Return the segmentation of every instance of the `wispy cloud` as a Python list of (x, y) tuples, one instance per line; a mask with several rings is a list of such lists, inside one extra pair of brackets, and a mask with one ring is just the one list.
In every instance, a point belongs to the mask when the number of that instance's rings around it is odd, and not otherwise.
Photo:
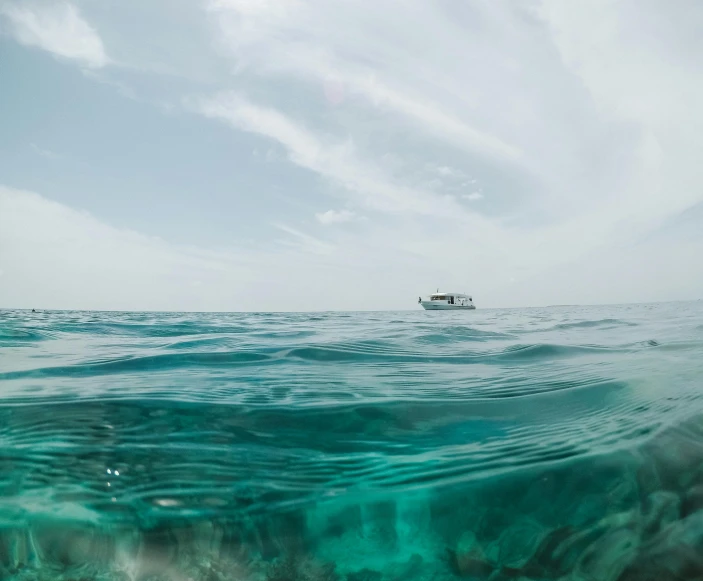
[(458, 205), (440, 201), (434, 194), (403, 185), (384, 173), (378, 165), (359, 158), (352, 141), (341, 142), (315, 134), (307, 128), (274, 109), (253, 104), (236, 93), (222, 93), (215, 96), (186, 101), (189, 107), (207, 117), (223, 120), (237, 129), (262, 135), (274, 140), (286, 149), (290, 160), (297, 165), (312, 171), (355, 194), (356, 201), (380, 211), (396, 214), (401, 213), (415, 213), (425, 215), (458, 218), (467, 217)]
[[(419, 91), (415, 81), (419, 74), (413, 65), (418, 47), (414, 37), (416, 24), (436, 30), (438, 26), (448, 26), (444, 33), (453, 28), (450, 21), (442, 22), (441, 12), (415, 1), (411, 10), (403, 10), (405, 28), (410, 34), (399, 33), (396, 25), (398, 8), (391, 4), (358, 9), (352, 6), (334, 7), (323, 0), (281, 0), (261, 2), (238, 0), (212, 0), (207, 5), (221, 32), (222, 42), (243, 68), (254, 68), (259, 72), (299, 76), (324, 87), (327, 98), (336, 103), (344, 100), (343, 93), (362, 98), (370, 105), (392, 112), (431, 134), (483, 155), (519, 163), (523, 155), (519, 147), (480, 127), (471, 119), (456, 112), (460, 108), (466, 110), (473, 94), (467, 93), (450, 107), (436, 100), (425, 91)], [(433, 70), (425, 69), (422, 75), (432, 77), (444, 67)], [(368, 26), (373, 21), (385, 31)]]
[(94, 28), (83, 19), (77, 7), (71, 3), (59, 1), (55, 2), (45, 2), (29, 3), (11, 2), (0, 5), (0, 14), (9, 22), (11, 31), (16, 40), (24, 45), (36, 47), (51, 53), (60, 58), (74, 60), (89, 68), (101, 68), (110, 62), (105, 52), (102, 40)]
[(436, 173), (440, 176), (445, 177), (465, 177), (465, 174), (460, 170), (444, 165), (439, 165), (433, 168)]
[(327, 225), (349, 222), (356, 218), (356, 214), (348, 210), (343, 210), (339, 211), (333, 210), (329, 210), (325, 212), (315, 214), (316, 219), (322, 224)]
[[(597, 196), (606, 204), (613, 198), (606, 190), (617, 180), (626, 181), (642, 170), (631, 155), (639, 122), (659, 121), (657, 133), (670, 118), (662, 111), (692, 111), (702, 90), (691, 67), (674, 66), (652, 38), (661, 36), (630, 0), (620, 3), (606, 1), (569, 7), (556, 0), (522, 4), (499, 1), (437, 4), (414, 0), (403, 4), (403, 28), (396, 27), (398, 7), (393, 3), (377, 3), (370, 7), (348, 2), (342, 7), (320, 0), (273, 1), (257, 3), (255, 11), (247, 1), (222, 1), (208, 3), (210, 15), (220, 35), (217, 44), (230, 54), (239, 70), (271, 83), (304, 82), (324, 95), (331, 111), (341, 110), (349, 120), (352, 108), (370, 107), (373, 117), (383, 129), (374, 134), (384, 141), (406, 134), (418, 141), (420, 132), (433, 139), (426, 147), (450, 146), (462, 152), (465, 161), (495, 163), (517, 181), (532, 182), (533, 209), (541, 205), (544, 215), (569, 214), (576, 203), (588, 211)], [(629, 22), (632, 38), (616, 34), (621, 23)], [(641, 64), (643, 53), (651, 55), (656, 74)], [(329, 86), (334, 85), (335, 102), (329, 101)], [(594, 34), (598, 36), (599, 50), (592, 50)], [(692, 54), (696, 50), (685, 48), (676, 54)], [(397, 121), (412, 123), (399, 130)], [(683, 27), (683, 9), (676, 16)], [(439, 40), (428, 46), (427, 37)], [(633, 49), (636, 37), (641, 48)]]
[[(190, 112), (188, 142), (204, 157), (190, 167), (200, 195), (175, 187), (173, 197), (184, 216), (206, 196), (212, 204), (237, 205), (230, 224), (218, 232), (190, 230), (189, 236), (228, 241), (240, 229), (253, 239), (249, 246), (228, 252), (157, 244), (142, 236), (134, 247), (130, 233), (80, 219), (68, 208), (49, 212), (50, 203), (24, 206), (16, 221), (43, 225), (60, 224), (44, 244), (64, 248), (69, 271), (84, 281), (81, 264), (93, 264), (90, 229), (128, 249), (133, 260), (159, 261), (188, 274), (184, 287), (197, 280), (204, 294), (219, 284), (261, 283), (260, 288), (286, 287), (286, 300), (311, 300), (311, 285), (339, 299), (339, 306), (359, 307), (359, 289), (382, 273), (390, 297), (424, 286), (429, 281), (469, 288), (495, 304), (575, 302), (598, 283), (603, 298), (617, 284), (637, 299), (636, 279), (653, 288), (659, 283), (645, 271), (666, 271), (683, 281), (684, 269), (671, 268), (667, 256), (695, 256), (669, 235), (644, 255), (629, 250), (662, 224), (702, 200), (703, 90), (698, 55), (703, 47), (696, 25), (703, 17), (703, 4), (686, 0), (685, 7), (642, 6), (635, 0), (563, 3), (559, 0), (434, 2), (411, 0), (372, 3), (317, 0), (205, 0), (174, 4), (161, 0), (140, 12), (142, 4), (82, 3), (86, 0), (0, 0), (2, 27), (27, 46), (34, 46), (83, 65), (83, 73), (140, 102), (120, 111), (149, 126), (146, 102), (175, 104), (159, 122), (177, 121), (185, 103)], [(148, 172), (150, 188), (166, 190), (175, 182), (169, 168), (132, 159), (107, 160), (96, 147), (95, 178), (108, 180), (117, 171)], [(22, 257), (38, 252), (23, 229), (0, 242), (0, 251), (16, 260), (12, 268), (4, 266), (6, 280), (15, 280)], [(164, 211), (153, 218), (155, 230), (177, 232), (174, 216)], [(123, 207), (141, 214), (139, 194), (126, 193)], [(57, 242), (80, 230), (85, 249)], [(163, 157), (182, 150), (182, 144), (163, 139)], [(18, 143), (53, 144), (51, 136), (31, 135)], [(109, 60), (95, 28), (85, 21), (86, 14), (109, 41)], [(88, 199), (100, 209), (100, 197), (81, 192), (70, 199)], [(116, 253), (115, 261), (129, 275), (126, 255)], [(116, 60), (150, 64), (143, 67), (115, 66)], [(111, 10), (124, 9), (129, 17), (110, 19)], [(288, 204), (265, 203), (283, 192)], [(49, 159), (55, 153), (36, 146), (35, 152)], [(68, 181), (54, 191), (71, 191)], [(224, 291), (211, 300), (220, 306)]]
[[(76, 210), (33, 193), (0, 187), (0, 262), (9, 282), (0, 292), (0, 302), (7, 306), (110, 309), (175, 309), (211, 305), (223, 299), (223, 284), (229, 284), (231, 291), (252, 275), (244, 255), (228, 254), (168, 243), (161, 239), (108, 225), (86, 212)], [(189, 291), (192, 280), (202, 280), (208, 288), (197, 297)], [(44, 290), (46, 280), (51, 280), (51, 291), (48, 295)]]
[(90, 68), (82, 71), (85, 76), (99, 83), (112, 87), (117, 90), (117, 92), (126, 98), (137, 102), (139, 99), (135, 90), (124, 82), (121, 82), (110, 77), (107, 72), (110, 69), (100, 68), (102, 69)]
[(43, 157), (47, 159), (53, 160), (57, 160), (62, 158), (63, 156), (49, 149), (43, 148), (32, 142), (30, 143), (30, 147), (34, 152)]
[[(273, 223), (272, 225), (280, 230), (293, 236), (295, 241), (292, 245), (299, 249), (316, 254), (320, 254), (324, 255), (331, 254), (335, 249), (334, 245), (325, 242), (313, 236), (281, 223)], [(284, 241), (289, 245), (291, 245), (290, 241)]]

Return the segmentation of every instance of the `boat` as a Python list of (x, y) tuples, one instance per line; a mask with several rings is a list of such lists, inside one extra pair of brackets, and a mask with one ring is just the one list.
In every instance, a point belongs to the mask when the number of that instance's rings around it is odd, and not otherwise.
[(432, 294), (427, 297), (419, 297), (418, 303), (426, 310), (472, 310), (476, 309), (471, 296), (463, 293), (449, 292), (438, 292)]

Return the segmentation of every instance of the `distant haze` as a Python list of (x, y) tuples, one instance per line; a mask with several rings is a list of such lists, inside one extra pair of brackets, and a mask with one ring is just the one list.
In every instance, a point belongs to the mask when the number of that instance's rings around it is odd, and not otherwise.
[(417, 308), (417, 297), (439, 289), (471, 293), (478, 307), (683, 300), (703, 298), (703, 4), (697, 0), (668, 3), (649, 0), (493, 1), (165, 0), (129, 3), (49, 0), (0, 0), (0, 307), (139, 310), (349, 310)]

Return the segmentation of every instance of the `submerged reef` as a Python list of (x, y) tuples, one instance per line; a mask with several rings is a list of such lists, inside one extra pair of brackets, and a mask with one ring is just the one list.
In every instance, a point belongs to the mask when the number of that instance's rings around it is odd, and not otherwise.
[(80, 521), (80, 511), (37, 520), (29, 518), (19, 527), (6, 517), (0, 535), (0, 578), (9, 580), (118, 581), (375, 581), (475, 579), (520, 580), (674, 581), (703, 579), (703, 418), (658, 434), (641, 447), (544, 467), (513, 471), (450, 486), (362, 496), (343, 496), (269, 514), (236, 518), (173, 517), (144, 525)]

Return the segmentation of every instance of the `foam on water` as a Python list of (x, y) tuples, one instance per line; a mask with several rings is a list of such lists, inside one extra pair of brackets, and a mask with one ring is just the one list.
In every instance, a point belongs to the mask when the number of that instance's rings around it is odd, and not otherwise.
[(181, 314), (0, 311), (0, 579), (285, 580), (513, 579), (656, 580), (703, 579), (703, 303), (455, 312), (284, 314)]

